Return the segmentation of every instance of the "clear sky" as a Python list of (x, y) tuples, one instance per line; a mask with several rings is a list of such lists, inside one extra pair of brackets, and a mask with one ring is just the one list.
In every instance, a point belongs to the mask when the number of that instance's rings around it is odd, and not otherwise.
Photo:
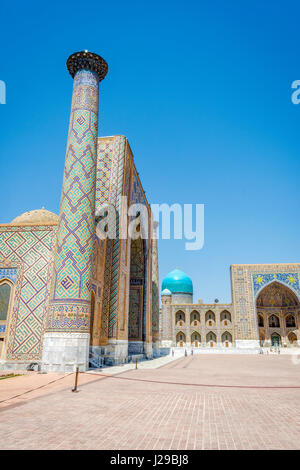
[(205, 246), (200, 252), (184, 251), (184, 241), (159, 241), (160, 280), (172, 269), (179, 267), (193, 278), (196, 299), (231, 301), (229, 266), (236, 263), (300, 262), (299, 179), (300, 107), (291, 103), (291, 83), (300, 78), (299, 35), (300, 4), (295, 1), (149, 1), (71, 1), (56, 2), (1, 2), (1, 43), (0, 80), (5, 80), (7, 87), (7, 105), (0, 105), (0, 221), (9, 222), (21, 212), (43, 207), (58, 213), (73, 81), (65, 68), (66, 58), (75, 51), (87, 49), (103, 56), (109, 64), (109, 73), (101, 84), (100, 97), (100, 135), (125, 134), (129, 139), (148, 199), (154, 203), (205, 203)]

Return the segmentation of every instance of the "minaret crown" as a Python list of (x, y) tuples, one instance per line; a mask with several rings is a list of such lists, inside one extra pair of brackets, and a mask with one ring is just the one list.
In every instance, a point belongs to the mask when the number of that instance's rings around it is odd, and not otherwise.
[(81, 51), (73, 54), (68, 58), (67, 63), (67, 67), (69, 72), (73, 78), (78, 71), (83, 70), (90, 70), (97, 74), (99, 81), (104, 79), (108, 71), (108, 66), (106, 62), (103, 58), (96, 54), (88, 51)]

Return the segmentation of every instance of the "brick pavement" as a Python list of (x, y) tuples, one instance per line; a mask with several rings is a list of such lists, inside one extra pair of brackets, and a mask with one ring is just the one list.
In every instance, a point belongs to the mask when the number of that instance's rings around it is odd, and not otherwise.
[[(45, 386), (39, 397), (33, 397), (25, 402), (9, 404), (1, 410), (0, 449), (7, 449), (218, 449), (300, 449), (300, 443), (300, 365), (294, 365), (289, 356), (232, 356), (203, 355), (178, 359), (158, 369), (148, 369), (128, 370), (119, 375), (105, 377), (86, 374), (80, 376), (79, 393), (71, 393), (70, 386), (64, 390), (49, 390)], [(209, 386), (214, 384), (259, 387), (299, 387), (295, 388), (221, 388)], [(0, 381), (0, 388), (6, 380), (19, 381), (21, 377)], [(92, 376), (93, 381), (89, 383), (82, 382)]]

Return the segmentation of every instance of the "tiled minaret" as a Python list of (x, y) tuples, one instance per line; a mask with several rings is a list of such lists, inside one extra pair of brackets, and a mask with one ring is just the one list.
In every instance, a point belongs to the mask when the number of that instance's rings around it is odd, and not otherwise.
[(61, 199), (50, 299), (46, 332), (44, 336), (42, 366), (44, 370), (73, 370), (77, 364), (83, 371), (88, 367), (90, 302), (91, 298), (90, 287), (92, 260), (95, 238), (95, 191), (98, 124), (99, 82), (106, 76), (108, 68), (107, 63), (98, 55), (87, 51), (83, 51), (71, 55), (67, 62), (67, 67), (74, 80), (72, 103), (67, 145), (63, 184)]

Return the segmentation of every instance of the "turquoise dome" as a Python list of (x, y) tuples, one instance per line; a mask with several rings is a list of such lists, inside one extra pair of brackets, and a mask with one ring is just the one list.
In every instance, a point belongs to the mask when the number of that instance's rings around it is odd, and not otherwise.
[(178, 269), (175, 269), (168, 274), (163, 280), (162, 285), (162, 290), (167, 289), (173, 293), (186, 293), (193, 294), (193, 287), (192, 280), (182, 271)]

